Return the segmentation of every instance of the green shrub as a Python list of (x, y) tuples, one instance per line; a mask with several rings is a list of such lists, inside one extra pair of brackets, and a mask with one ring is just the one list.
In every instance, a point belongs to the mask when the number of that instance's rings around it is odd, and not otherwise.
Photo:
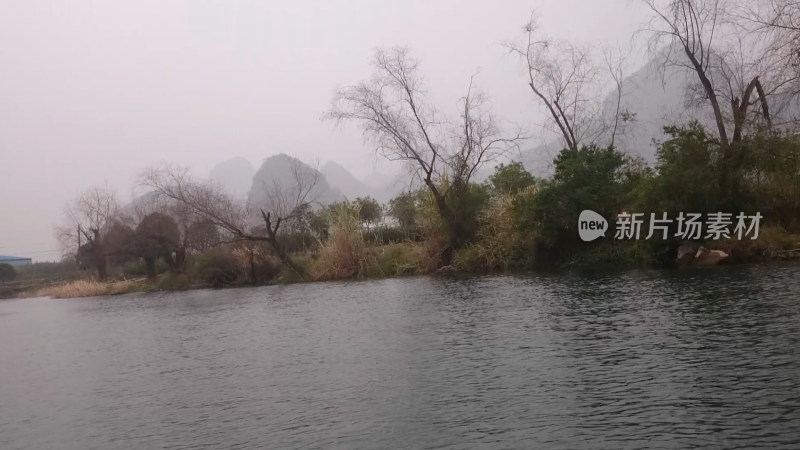
[(501, 163), (495, 169), (494, 174), (489, 177), (489, 183), (494, 193), (501, 196), (514, 194), (535, 184), (536, 180), (531, 173), (528, 172), (520, 162), (512, 162), (507, 165)]
[(186, 274), (167, 273), (158, 280), (157, 285), (157, 289), (168, 291), (180, 291), (189, 289), (190, 285), (189, 278)]
[(557, 264), (571, 258), (573, 254), (589, 248), (597, 243), (585, 244), (578, 239), (577, 220), (581, 212), (587, 209), (595, 211), (613, 223), (616, 216), (631, 201), (639, 186), (652, 176), (648, 167), (639, 160), (629, 157), (612, 147), (589, 146), (578, 149), (563, 149), (554, 160), (555, 168), (553, 178), (536, 184), (535, 194), (520, 196), (514, 200), (511, 211), (515, 227), (519, 233), (534, 239), (532, 249), (525, 252), (532, 254), (531, 263)]
[(383, 210), (380, 204), (374, 199), (370, 197), (359, 197), (353, 202), (358, 212), (358, 216), (361, 223), (368, 226), (379, 222), (383, 216)]
[(16, 272), (13, 266), (9, 264), (5, 263), (0, 263), (0, 282), (13, 281), (16, 277)]
[(378, 227), (364, 233), (364, 238), (365, 242), (371, 245), (377, 244), (382, 245), (393, 243), (399, 243), (406, 240), (406, 234), (401, 228), (397, 227), (381, 226), (383, 227)]
[(317, 238), (312, 233), (308, 232), (298, 233), (300, 232), (293, 232), (289, 233), (282, 233), (278, 235), (278, 241), (288, 253), (303, 251), (313, 247), (318, 243)]
[(686, 212), (705, 213), (720, 210), (722, 198), (716, 161), (720, 159), (720, 150), (718, 142), (709, 135), (704, 128), (695, 122), (685, 127), (665, 127), (665, 131), (671, 138), (660, 144), (657, 150), (657, 175), (646, 203), (655, 211), (664, 211), (673, 216), (682, 211)]
[(489, 188), (484, 184), (470, 184), (460, 190), (453, 186), (450, 189), (451, 194), (447, 196), (447, 203), (453, 211), (456, 217), (457, 229), (453, 230), (447, 230), (450, 235), (454, 234), (459, 235), (466, 241), (473, 239), (477, 235), (480, 224), (479, 221), (480, 213), (485, 209), (489, 202), (490, 196)]
[(255, 280), (250, 280), (256, 283), (265, 283), (271, 281), (280, 273), (281, 267), (281, 263), (276, 257), (268, 256), (261, 256), (254, 258), (253, 265), (253, 271), (255, 276)]
[(424, 246), (418, 243), (408, 242), (399, 243), (384, 245), (375, 249), (376, 253), (375, 258), (371, 258), (369, 266), (367, 268), (367, 276), (372, 277), (381, 277), (419, 274), (423, 272)]
[(287, 284), (308, 281), (304, 275), (311, 273), (316, 266), (316, 261), (314, 261), (312, 255), (308, 253), (300, 253), (292, 256), (292, 262), (300, 268), (300, 273), (294, 270), (286, 264), (279, 264), (277, 274), (272, 279), (278, 282)]
[(419, 195), (412, 192), (405, 192), (400, 194), (389, 202), (387, 213), (396, 220), (406, 237), (418, 237), (418, 217), (419, 213), (418, 209)]
[(738, 205), (741, 210), (752, 213), (758, 211), (772, 221), (778, 223), (787, 230), (794, 233), (800, 233), (800, 139), (792, 136), (754, 136), (739, 144), (743, 149), (744, 174), (742, 178), (745, 182), (743, 200), (748, 203)]
[[(122, 275), (130, 277), (146, 276), (146, 266), (144, 262), (140, 257), (135, 260), (126, 262), (122, 266)], [(163, 259), (159, 258), (155, 263), (156, 274), (162, 274), (169, 271), (169, 265)]]
[(240, 277), (241, 271), (239, 264), (235, 256), (229, 250), (222, 248), (214, 248), (194, 257), (191, 269), (191, 273), (193, 277), (213, 287), (223, 287), (232, 284)]
[(314, 237), (321, 240), (326, 240), (329, 236), (330, 221), (329, 208), (323, 208), (316, 211), (311, 211), (308, 216), (308, 226), (309, 230)]

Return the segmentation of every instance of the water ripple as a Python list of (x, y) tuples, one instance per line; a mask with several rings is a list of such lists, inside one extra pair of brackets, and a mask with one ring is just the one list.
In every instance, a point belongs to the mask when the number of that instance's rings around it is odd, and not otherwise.
[(32, 299), (0, 302), (0, 449), (51, 448), (98, 449), (149, 448), (188, 449), (332, 448), (799, 448), (800, 439), (800, 265), (721, 267), (698, 271), (647, 271), (453, 279), (424, 277), (391, 280), (65, 300)]

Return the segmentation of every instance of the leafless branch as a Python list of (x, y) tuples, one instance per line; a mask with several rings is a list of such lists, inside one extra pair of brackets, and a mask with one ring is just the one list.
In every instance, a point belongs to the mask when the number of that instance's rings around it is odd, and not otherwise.
[(520, 129), (508, 137), (502, 134), (495, 119), (488, 111), (485, 98), (474, 87), (472, 78), (465, 95), (460, 101), (460, 121), (441, 120), (436, 109), (428, 102), (418, 70), (419, 63), (411, 57), (407, 49), (395, 48), (377, 51), (373, 60), (374, 74), (371, 80), (337, 90), (330, 109), (323, 118), (337, 122), (354, 121), (360, 125), (366, 140), (376, 146), (377, 152), (387, 159), (408, 163), (433, 196), (440, 214), (451, 230), (451, 247), (457, 247), (463, 240), (462, 227), (449, 203), (451, 197), (461, 195), (464, 188), (469, 184), (477, 169), (487, 162), (502, 155), (526, 137)]

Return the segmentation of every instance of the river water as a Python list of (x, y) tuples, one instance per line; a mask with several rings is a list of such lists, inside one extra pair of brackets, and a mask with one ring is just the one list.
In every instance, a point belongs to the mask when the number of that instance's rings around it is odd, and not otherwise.
[(689, 271), (646, 271), (478, 277), (464, 279), (421, 277), (363, 282), (347, 282), (61, 300), (31, 299), (0, 301), (0, 445), (1, 449), (437, 448), (800, 448), (800, 264), (772, 264)]

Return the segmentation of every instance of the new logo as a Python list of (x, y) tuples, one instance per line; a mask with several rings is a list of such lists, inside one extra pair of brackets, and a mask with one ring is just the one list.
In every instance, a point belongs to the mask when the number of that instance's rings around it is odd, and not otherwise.
[(602, 236), (604, 237), (608, 229), (608, 223), (604, 217), (597, 213), (591, 210), (584, 210), (579, 214), (578, 227), (579, 235), (582, 240), (587, 242), (592, 241)]

